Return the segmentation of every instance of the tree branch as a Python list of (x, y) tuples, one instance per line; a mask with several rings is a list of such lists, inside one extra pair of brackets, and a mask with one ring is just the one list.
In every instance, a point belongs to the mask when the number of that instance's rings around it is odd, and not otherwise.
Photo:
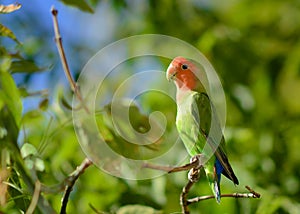
[[(157, 165), (149, 163), (144, 163), (142, 167), (147, 168), (165, 171), (169, 173), (183, 171), (190, 170), (188, 174), (188, 182), (183, 188), (180, 197), (180, 202), (183, 214), (188, 214), (190, 213), (188, 207), (190, 204), (199, 202), (204, 200), (213, 199), (216, 197), (213, 195), (205, 196), (201, 196), (190, 199), (187, 199), (187, 196), (194, 183), (196, 183), (199, 179), (200, 174), (200, 170), (202, 167), (202, 163), (201, 154), (200, 154), (191, 158), (190, 163), (187, 164), (182, 166), (177, 167), (165, 166)], [(242, 198), (260, 198), (260, 194), (255, 191), (248, 186), (244, 187), (250, 192), (248, 193), (238, 193), (226, 194), (222, 194), (221, 197)]]
[(38, 179), (35, 183), (35, 187), (32, 199), (30, 204), (26, 212), (26, 214), (32, 214), (34, 211), (37, 205), (39, 198), (41, 190), (41, 184), (39, 180)]
[(60, 34), (57, 16), (58, 14), (58, 10), (55, 9), (54, 6), (51, 9), (51, 11), (53, 19), (53, 23), (55, 38), (56, 45), (59, 53), (61, 62), (63, 67), (63, 69), (70, 85), (71, 89), (79, 100), (81, 104), (87, 113), (90, 113), (89, 109), (87, 107), (84, 103), (84, 101), (79, 91), (79, 89), (74, 80), (71, 73), (66, 57), (64, 49), (62, 43), (62, 39)]
[[(85, 110), (87, 113), (91, 113), (87, 107), (84, 103), (84, 101), (79, 91), (79, 89), (74, 80), (71, 73), (66, 57), (64, 49), (62, 43), (62, 39), (60, 34), (57, 16), (58, 14), (58, 10), (57, 10), (53, 7), (52, 6), (51, 11), (53, 19), (53, 23), (55, 38), (56, 45), (58, 50), (65, 75), (67, 78), (71, 88), (75, 95), (79, 100), (81, 104), (81, 105)], [(65, 191), (62, 200), (62, 205), (60, 213), (65, 214), (66, 213), (66, 209), (69, 197), (70, 194), (76, 181), (79, 177), (85, 170), (87, 168), (91, 165), (92, 165), (92, 161), (91, 161), (87, 158), (85, 158), (81, 164), (66, 180)]]
[(146, 168), (158, 170), (165, 171), (169, 173), (179, 172), (181, 171), (185, 171), (189, 170), (198, 166), (200, 161), (199, 159), (196, 159), (191, 162), (182, 166), (177, 167), (173, 166), (167, 166), (159, 165), (148, 163), (144, 163), (142, 166), (142, 168)]
[(62, 204), (60, 212), (60, 214), (66, 214), (66, 209), (69, 197), (70, 194), (76, 181), (79, 177), (85, 170), (87, 168), (91, 165), (92, 165), (92, 161), (91, 161), (87, 158), (85, 158), (83, 162), (82, 162), (80, 166), (78, 166), (76, 170), (66, 179), (66, 185), (64, 194), (62, 200)]
[[(260, 194), (251, 189), (249, 186), (246, 186), (246, 189), (251, 193), (238, 193), (226, 194), (222, 194), (221, 197), (241, 198), (260, 198)], [(196, 203), (204, 200), (213, 199), (216, 197), (212, 195), (208, 195), (210, 196), (201, 196), (190, 199), (187, 200), (187, 205), (194, 203)]]
[(180, 196), (180, 202), (182, 209), (182, 213), (187, 214), (189, 214), (190, 213), (188, 208), (188, 204), (189, 205), (187, 200), (187, 196), (190, 190), (194, 183), (195, 182), (193, 182), (189, 180), (187, 184), (183, 187), (182, 192)]

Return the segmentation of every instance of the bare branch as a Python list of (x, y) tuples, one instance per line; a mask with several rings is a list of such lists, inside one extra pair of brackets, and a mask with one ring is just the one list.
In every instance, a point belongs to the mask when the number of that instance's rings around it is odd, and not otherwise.
[(63, 69), (70, 85), (71, 89), (79, 100), (81, 104), (87, 113), (90, 113), (89, 109), (87, 107), (84, 103), (84, 101), (79, 91), (79, 89), (74, 80), (72, 77), (71, 71), (70, 71), (68, 63), (66, 57), (64, 49), (62, 43), (62, 39), (60, 34), (57, 16), (58, 14), (58, 10), (55, 9), (54, 6), (51, 9), (51, 11), (53, 19), (53, 24), (55, 36), (55, 40), (60, 57), (61, 62), (63, 67)]
[(190, 213), (188, 207), (188, 205), (187, 196), (190, 190), (194, 183), (195, 182), (193, 182), (189, 180), (187, 184), (186, 185), (182, 190), (182, 192), (180, 196), (180, 202), (182, 209), (182, 213), (187, 214), (189, 214)]
[(26, 214), (32, 214), (34, 211), (37, 205), (39, 198), (39, 197), (41, 190), (41, 184), (39, 180), (38, 179), (35, 183), (35, 187), (32, 199), (30, 204), (26, 212)]
[[(238, 198), (260, 198), (260, 194), (251, 189), (249, 186), (246, 186), (246, 189), (251, 193), (241, 193), (223, 194), (222, 193), (221, 198), (225, 197)], [(201, 196), (190, 199), (187, 200), (187, 205), (194, 203), (196, 203), (204, 200), (213, 199), (216, 197), (212, 195), (208, 195), (210, 196)]]
[[(183, 171), (190, 170), (188, 174), (188, 182), (184, 187), (182, 190), (180, 197), (180, 202), (182, 209), (182, 213), (186, 214), (190, 214), (188, 207), (190, 204), (199, 202), (204, 200), (213, 199), (216, 197), (213, 195), (205, 196), (201, 196), (190, 199), (187, 199), (187, 196), (194, 183), (195, 183), (199, 180), (200, 170), (202, 168), (202, 164), (201, 154), (200, 154), (191, 158), (190, 163), (187, 164), (182, 166), (176, 167), (157, 165), (149, 163), (144, 163), (142, 167), (147, 168), (165, 171), (169, 173)], [(248, 193), (238, 193), (226, 194), (222, 194), (221, 197), (242, 198), (260, 198), (260, 194), (255, 191), (248, 186), (244, 187), (250, 192)]]
[(106, 213), (102, 211), (98, 211), (93, 205), (89, 203), (89, 205), (93, 211), (97, 214), (106, 214)]
[(194, 160), (190, 163), (186, 164), (182, 166), (177, 167), (173, 166), (168, 166), (158, 165), (149, 163), (145, 163), (141, 166), (144, 168), (148, 168), (158, 170), (165, 171), (169, 173), (179, 172), (182, 171), (186, 171), (191, 169), (199, 165), (199, 160), (197, 159), (195, 160)]
[(261, 195), (248, 186), (245, 186), (245, 188), (257, 198), (260, 198)]
[(190, 169), (189, 173), (188, 174), (188, 180), (189, 180), (185, 187), (182, 190), (182, 192), (180, 196), (180, 203), (182, 208), (182, 212), (185, 214), (189, 214), (190, 213), (188, 207), (188, 205), (187, 196), (190, 190), (194, 183), (195, 183), (199, 180), (200, 176), (200, 170), (202, 167), (203, 166), (199, 164), (200, 162), (200, 155), (198, 155), (191, 158), (190, 163), (194, 163), (197, 164), (194, 168)]
[(65, 191), (62, 200), (62, 206), (60, 212), (60, 214), (66, 214), (66, 209), (69, 197), (70, 194), (76, 181), (79, 177), (85, 170), (87, 168), (91, 165), (92, 165), (92, 161), (91, 161), (87, 158), (85, 158), (83, 162), (82, 162), (80, 166), (78, 166), (76, 170), (66, 179), (66, 184)]

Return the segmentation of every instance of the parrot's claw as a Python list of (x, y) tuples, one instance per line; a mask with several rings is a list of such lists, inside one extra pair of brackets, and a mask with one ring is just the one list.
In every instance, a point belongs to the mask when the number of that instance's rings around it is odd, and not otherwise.
[(190, 182), (195, 183), (199, 180), (200, 176), (200, 169), (197, 169), (193, 168), (189, 171), (188, 176), (188, 178)]
[(203, 165), (202, 164), (203, 155), (199, 154), (198, 154), (194, 156), (190, 159), (190, 163), (198, 162), (197, 163), (197, 165), (190, 170), (188, 174), (188, 179), (192, 182), (194, 183), (198, 181), (200, 177), (200, 169), (201, 169)]
[(202, 158), (203, 160), (203, 155), (199, 154), (198, 154), (194, 156), (190, 159), (190, 163), (195, 163), (196, 161), (197, 165), (190, 170), (188, 174), (188, 179), (193, 183), (197, 182), (199, 180), (200, 176), (200, 169), (201, 169), (203, 165), (202, 166), (203, 161)]
[(191, 156), (190, 163), (192, 163), (197, 161), (198, 165), (195, 167), (193, 168), (198, 169), (202, 168), (203, 164), (202, 166), (203, 159), (203, 155), (199, 154), (196, 155), (192, 157)]

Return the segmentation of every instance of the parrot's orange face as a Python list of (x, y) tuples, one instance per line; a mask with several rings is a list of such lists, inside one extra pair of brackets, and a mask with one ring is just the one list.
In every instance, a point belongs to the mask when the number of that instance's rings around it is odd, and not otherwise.
[(177, 87), (182, 89), (184, 88), (192, 90), (196, 88), (197, 87), (197, 83), (198, 81), (196, 75), (192, 72), (195, 72), (197, 68), (196, 67), (192, 62), (184, 58), (184, 57), (179, 56), (175, 58), (174, 58), (172, 62), (170, 64), (167, 70), (167, 78), (169, 81), (172, 80), (174, 81)]

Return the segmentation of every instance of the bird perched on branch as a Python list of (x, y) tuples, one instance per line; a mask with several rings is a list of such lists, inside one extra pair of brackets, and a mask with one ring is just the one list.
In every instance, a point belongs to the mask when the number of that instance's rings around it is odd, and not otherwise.
[(206, 75), (202, 66), (196, 62), (179, 56), (173, 59), (167, 70), (166, 76), (169, 81), (173, 80), (177, 88), (176, 100), (177, 106), (177, 110), (176, 125), (180, 136), (189, 154), (193, 157), (200, 154), (204, 156), (207, 160), (203, 165), (203, 167), (210, 185), (217, 201), (219, 204), (221, 195), (220, 188), (221, 173), (229, 179), (235, 184), (239, 184), (238, 180), (228, 160), (225, 149), (225, 142), (219, 120), (204, 84), (208, 83)]

